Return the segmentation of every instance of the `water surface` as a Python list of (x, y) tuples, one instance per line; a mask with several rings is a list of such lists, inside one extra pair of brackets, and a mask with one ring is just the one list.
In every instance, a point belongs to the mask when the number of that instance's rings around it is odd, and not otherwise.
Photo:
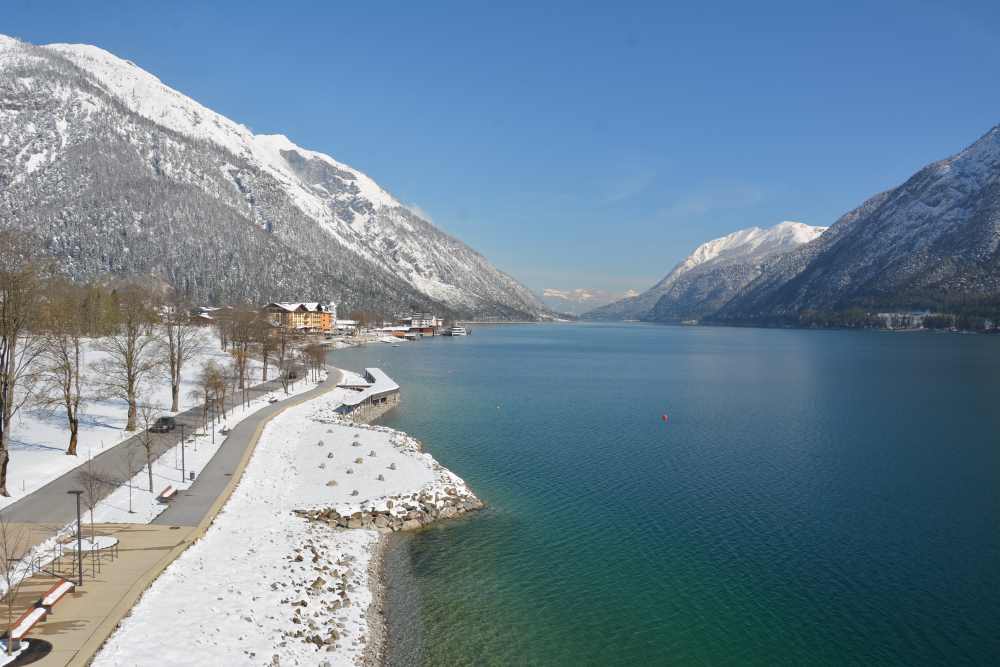
[(418, 436), (439, 460), (469, 482), (490, 508), (473, 519), (447, 523), (398, 541), (390, 556), (392, 665), (510, 664), (997, 664), (1000, 649), (1000, 337), (621, 325), (526, 325), (476, 328), (472, 336), (335, 352), (335, 362), (346, 367), (381, 366), (403, 386), (403, 403), (383, 421)]

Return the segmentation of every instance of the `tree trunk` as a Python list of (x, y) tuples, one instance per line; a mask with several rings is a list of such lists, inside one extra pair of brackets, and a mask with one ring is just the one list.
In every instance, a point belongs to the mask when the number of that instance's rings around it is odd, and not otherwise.
[(128, 402), (128, 406), (127, 423), (125, 429), (127, 431), (134, 431), (137, 427), (137, 406), (134, 399), (130, 398)]
[(78, 432), (78, 419), (74, 417), (69, 420), (70, 430), (70, 437), (69, 444), (66, 455), (77, 456)]
[(150, 454), (147, 449), (147, 466), (148, 476), (149, 492), (152, 493), (154, 492), (153, 483), (152, 462)]
[(172, 382), (171, 389), (171, 412), (179, 412), (179, 396), (180, 388), (179, 377), (178, 380)]
[(10, 497), (6, 487), (7, 477), (7, 472), (9, 460), (8, 441), (8, 433), (5, 431), (0, 434), (0, 496)]

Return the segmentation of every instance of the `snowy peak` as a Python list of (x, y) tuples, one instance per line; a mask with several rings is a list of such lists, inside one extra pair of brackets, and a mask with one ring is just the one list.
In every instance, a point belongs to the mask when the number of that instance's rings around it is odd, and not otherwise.
[(763, 259), (771, 255), (789, 250), (803, 244), (810, 242), (821, 235), (828, 228), (811, 226), (798, 222), (784, 221), (770, 228), (751, 227), (705, 243), (701, 245), (675, 268), (660, 284), (667, 285), (675, 279), (694, 268), (713, 262), (744, 261), (750, 259)]
[[(584, 314), (586, 319), (637, 319), (649, 316), (661, 300), (676, 301), (685, 313), (696, 314), (708, 295), (717, 300), (739, 288), (757, 272), (761, 263), (770, 257), (790, 251), (819, 237), (828, 228), (810, 226), (799, 222), (785, 221), (768, 228), (754, 227), (743, 229), (699, 245), (689, 256), (679, 263), (658, 283), (642, 294), (612, 303)], [(672, 312), (668, 317), (672, 319), (683, 319)], [(726, 267), (738, 267), (727, 272)]]
[[(42, 173), (54, 168), (65, 169), (65, 161), (84, 160), (79, 150), (83, 141), (92, 141), (97, 150), (128, 152), (118, 159), (136, 159), (137, 176), (163, 179), (158, 187), (171, 184), (196, 189), (257, 230), (273, 235), (267, 243), (287, 243), (307, 236), (310, 241), (296, 248), (329, 265), (336, 254), (342, 272), (349, 266), (371, 265), (369, 273), (346, 272), (335, 288), (339, 293), (374, 294), (390, 282), (397, 303), (406, 289), (460, 313), (519, 318), (539, 316), (545, 308), (536, 296), (460, 241), (444, 233), (395, 198), (368, 175), (321, 152), (303, 148), (281, 134), (259, 135), (164, 84), (160, 79), (132, 63), (93, 45), (55, 44), (38, 48), (0, 35), (0, 93), (14, 100), (9, 114), (0, 116), (0, 163), (12, 157), (13, 169), (0, 171), (0, 184), (17, 183), (28, 208), (41, 186), (59, 188)], [(137, 226), (150, 212), (130, 211)], [(170, 266), (142, 267), (175, 276)], [(16, 71), (21, 74), (4, 82), (4, 74)], [(57, 228), (57, 221), (46, 217), (44, 225)], [(407, 297), (404, 303), (417, 304), (421, 299)], [(296, 293), (281, 293), (280, 298), (296, 298)], [(43, 133), (36, 131), (43, 124), (52, 126)], [(327, 251), (328, 243), (338, 247), (335, 253)], [(379, 274), (376, 284), (362, 287)], [(72, 247), (69, 235), (60, 241)], [(34, 87), (36, 74), (43, 85)], [(344, 259), (342, 252), (357, 256)]]
[(820, 239), (773, 262), (763, 276), (718, 313), (718, 319), (736, 321), (798, 322), (803, 313), (835, 313), (858, 308), (866, 311), (929, 309), (993, 315), (1000, 300), (1000, 177), (1000, 126), (993, 128), (960, 152), (925, 166), (899, 186), (873, 196), (858, 207), (842, 216)]

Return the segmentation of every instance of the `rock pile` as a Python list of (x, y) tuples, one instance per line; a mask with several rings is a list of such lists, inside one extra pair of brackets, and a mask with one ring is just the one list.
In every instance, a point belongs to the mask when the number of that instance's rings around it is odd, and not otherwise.
[(353, 511), (335, 508), (327, 508), (307, 510), (296, 510), (296, 514), (311, 520), (342, 528), (376, 530), (383, 533), (416, 530), (439, 519), (455, 518), (467, 512), (482, 509), (483, 503), (468, 490), (454, 486), (446, 486), (439, 492), (422, 491), (385, 500), (378, 505), (369, 505)]

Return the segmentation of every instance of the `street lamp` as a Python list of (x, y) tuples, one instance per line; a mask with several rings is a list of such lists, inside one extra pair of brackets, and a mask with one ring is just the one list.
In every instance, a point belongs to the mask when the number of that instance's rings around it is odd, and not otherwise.
[(182, 478), (182, 483), (186, 477), (185, 466), (185, 424), (180, 422), (181, 436), (180, 442), (181, 448)]
[(81, 502), (81, 498), (82, 490), (71, 490), (66, 492), (76, 496), (77, 527), (78, 565), (78, 577), (79, 581), (78, 585), (82, 587), (83, 583), (82, 541)]

